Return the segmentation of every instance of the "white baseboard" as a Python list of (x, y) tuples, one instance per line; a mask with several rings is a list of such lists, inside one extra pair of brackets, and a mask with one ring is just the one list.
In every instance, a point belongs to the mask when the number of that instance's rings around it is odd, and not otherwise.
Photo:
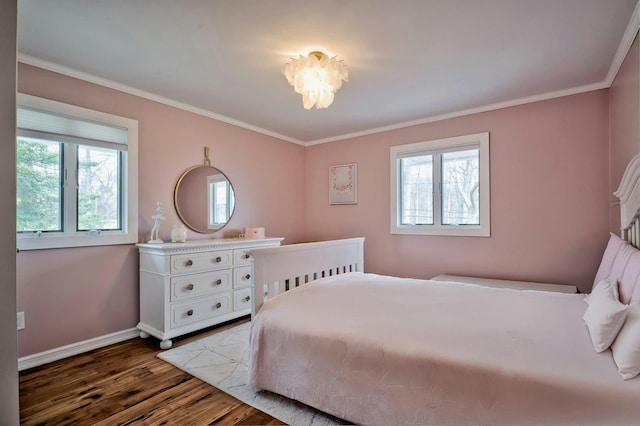
[(90, 351), (99, 348), (124, 341), (132, 338), (139, 337), (139, 330), (135, 328), (125, 330), (94, 338), (53, 349), (19, 358), (18, 361), (18, 371), (20, 371), (49, 363), (61, 359)]

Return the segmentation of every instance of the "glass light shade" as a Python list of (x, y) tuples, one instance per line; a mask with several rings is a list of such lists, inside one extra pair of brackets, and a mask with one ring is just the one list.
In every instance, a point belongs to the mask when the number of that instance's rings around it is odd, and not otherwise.
[(314, 106), (318, 109), (325, 108), (332, 104), (336, 92), (342, 85), (343, 81), (348, 82), (348, 71), (346, 66), (343, 61), (339, 61), (334, 57), (331, 58), (320, 52), (312, 52), (307, 56), (300, 56), (298, 59), (292, 58), (291, 62), (285, 64), (282, 71), (288, 81), (294, 88), (295, 92), (302, 95), (303, 105), (304, 109), (310, 109)]

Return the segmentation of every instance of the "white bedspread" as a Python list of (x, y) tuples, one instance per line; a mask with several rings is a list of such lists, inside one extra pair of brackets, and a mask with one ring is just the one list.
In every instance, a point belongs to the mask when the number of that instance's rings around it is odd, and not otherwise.
[(609, 350), (598, 355), (594, 350), (582, 318), (587, 306), (582, 295), (491, 288), (469, 285), (387, 277), (370, 274), (351, 273), (315, 281), (281, 295), (265, 303), (252, 325), (249, 382), (252, 386), (282, 394), (344, 419), (362, 424), (597, 424), (640, 424), (640, 379), (622, 381)]

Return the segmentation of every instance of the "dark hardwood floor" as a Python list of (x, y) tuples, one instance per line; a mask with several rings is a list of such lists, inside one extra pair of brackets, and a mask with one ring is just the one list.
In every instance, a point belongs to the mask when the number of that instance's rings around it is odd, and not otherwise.
[[(158, 340), (137, 338), (20, 372), (20, 407), (21, 423), (25, 425), (141, 425), (154, 424), (187, 425), (226, 424), (237, 425), (267, 425), (283, 423), (169, 364), (155, 357), (160, 350)], [(244, 319), (194, 335), (174, 340), (174, 348), (241, 323)]]

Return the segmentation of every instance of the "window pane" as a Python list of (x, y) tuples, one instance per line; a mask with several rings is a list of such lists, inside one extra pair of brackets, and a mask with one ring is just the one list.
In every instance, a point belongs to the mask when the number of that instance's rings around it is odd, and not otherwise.
[(18, 138), (17, 146), (17, 232), (49, 231), (62, 231), (62, 191), (60, 175), (61, 165), (61, 144), (57, 142), (47, 141), (29, 138)]
[(479, 149), (442, 153), (442, 224), (447, 225), (480, 225), (479, 202), (479, 185), (480, 181), (479, 166)]
[(120, 189), (120, 155), (118, 150), (78, 145), (77, 157), (78, 163), (78, 186), (77, 190), (78, 204), (78, 230), (121, 230), (120, 211), (121, 196)]
[(433, 155), (418, 156), (405, 158), (400, 159), (401, 187), (401, 204), (400, 208), (401, 218), (401, 224), (406, 225), (421, 225), (434, 223), (433, 214)]

